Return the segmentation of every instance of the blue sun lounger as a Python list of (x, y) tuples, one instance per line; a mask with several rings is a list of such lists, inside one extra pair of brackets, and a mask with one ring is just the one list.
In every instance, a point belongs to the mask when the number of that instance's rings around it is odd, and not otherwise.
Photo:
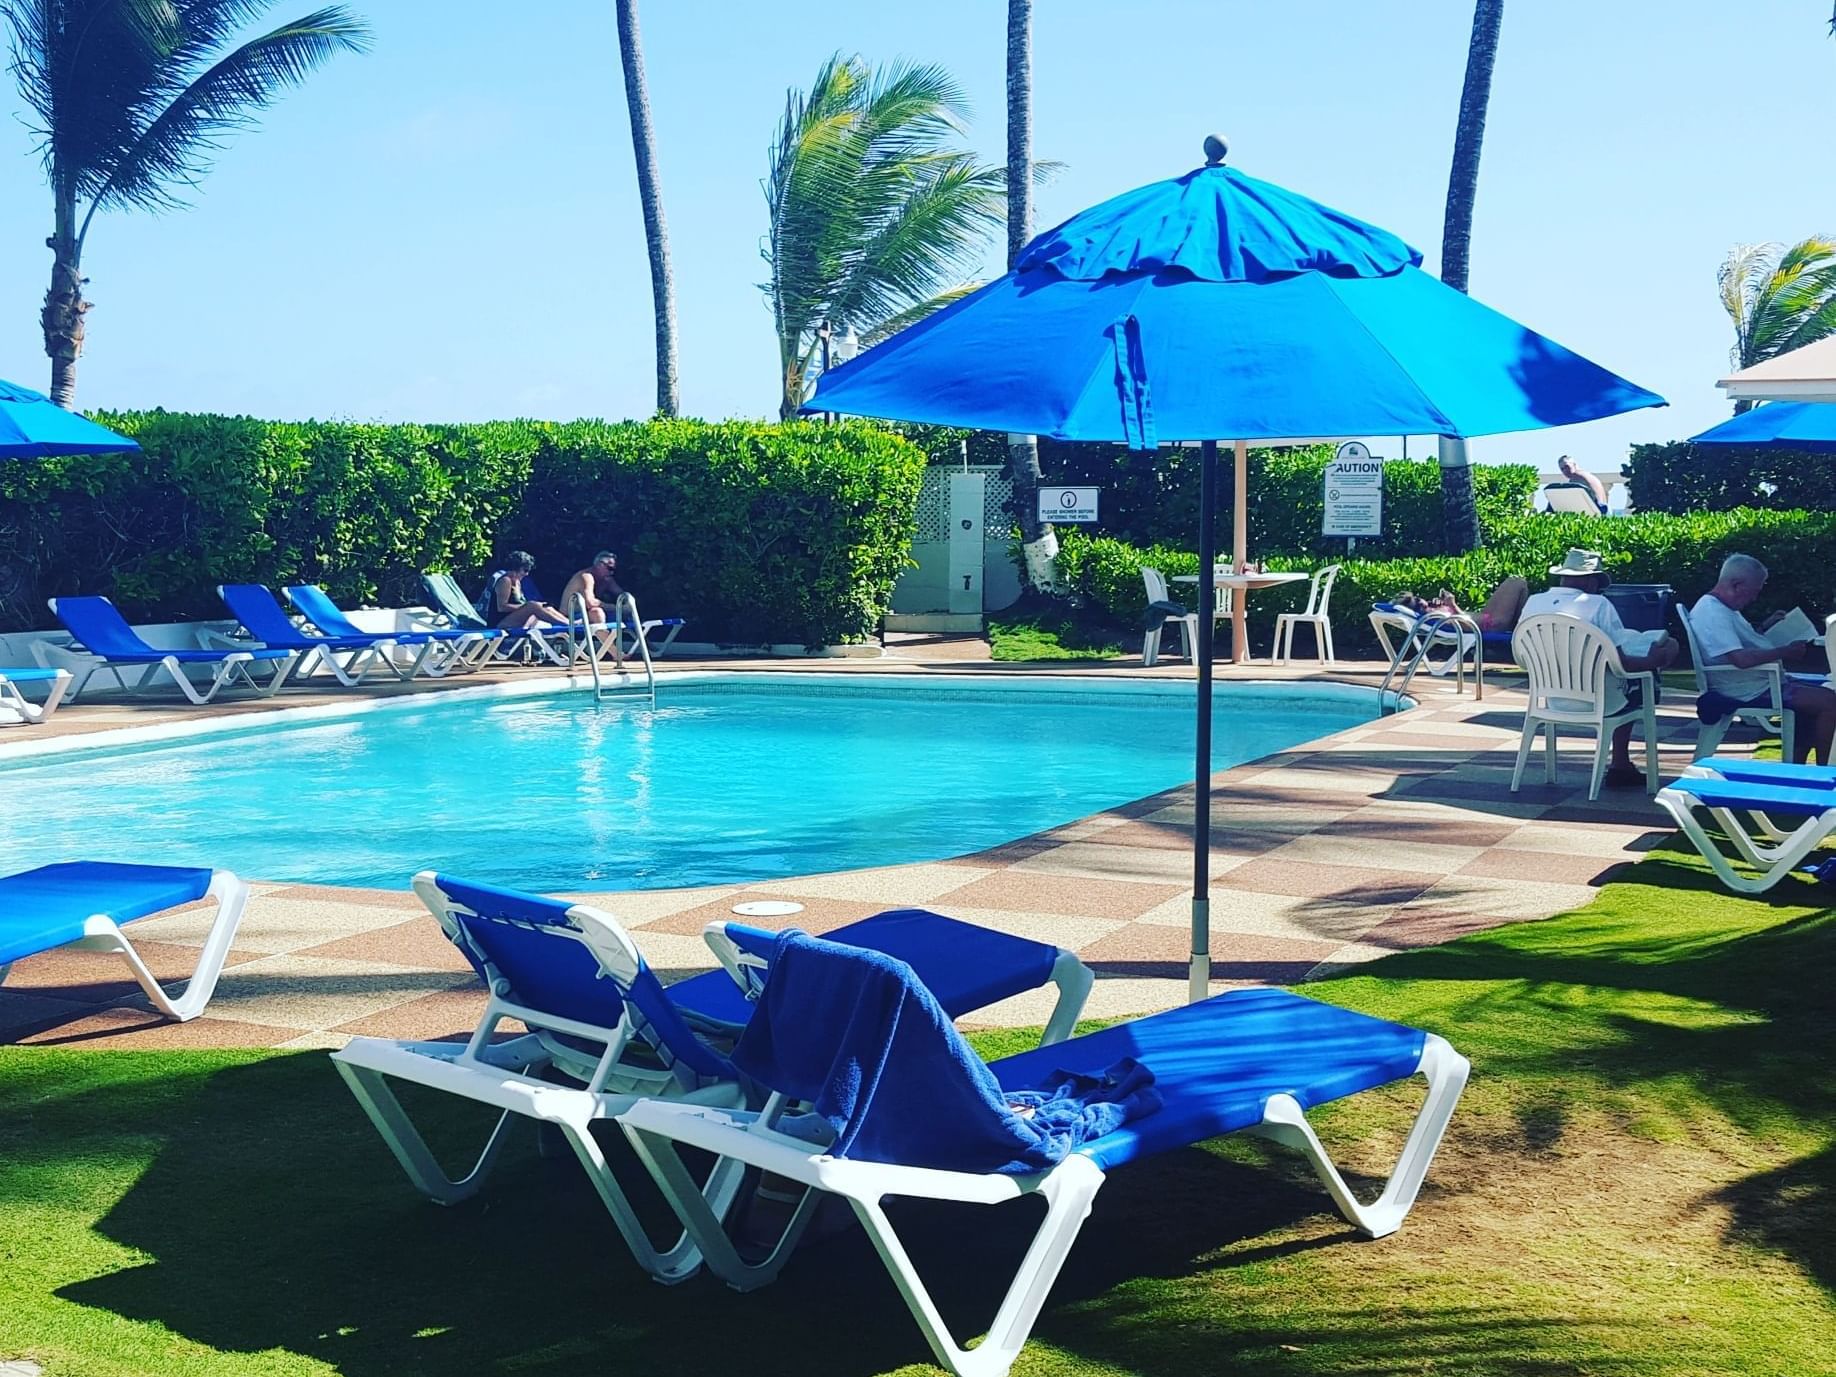
[(405, 675), (392, 658), (396, 643), (389, 635), (363, 633), (352, 636), (327, 636), (305, 632), (294, 624), (270, 589), (260, 584), (218, 585), (217, 594), (248, 635), (269, 648), (298, 652), (301, 658), (295, 674), (296, 680), (308, 674), (315, 664), (323, 665), (342, 686), (357, 686), (374, 669), (383, 669), (399, 678), (412, 676), (412, 669)]
[[(1737, 893), (1756, 894), (1770, 889), (1799, 866), (1836, 828), (1836, 790), (1829, 783), (1801, 784), (1794, 776), (1819, 767), (1785, 766), (1763, 771), (1756, 762), (1743, 763), (1705, 761), (1657, 793), (1655, 801), (1665, 809), (1722, 882)], [(1711, 818), (1736, 851), (1731, 859), (1702, 824), (1699, 812)], [(1718, 764), (1734, 775), (1695, 773), (1697, 767)], [(1734, 869), (1734, 859), (1742, 860), (1758, 873), (1749, 876)], [(1785, 781), (1776, 783), (1748, 776), (1773, 773)]]
[[(0, 725), (36, 724), (49, 719), (61, 704), (73, 676), (64, 668), (0, 668)], [(46, 696), (42, 702), (33, 702), (19, 690), (22, 685), (46, 685)]]
[[(14, 961), (64, 947), (119, 953), (156, 1009), (172, 1020), (187, 1021), (201, 1014), (214, 991), (247, 902), (249, 887), (231, 872), (197, 868), (70, 861), (0, 878), (0, 982), (4, 981)], [(169, 994), (149, 971), (122, 928), (128, 924), (208, 897), (218, 908), (194, 970), (180, 995)]]
[[(1416, 1196), (1466, 1080), (1469, 1064), (1439, 1037), (1273, 989), (1243, 989), (983, 1066), (908, 965), (794, 932), (781, 937), (758, 1009), (731, 1055), (735, 1067), (774, 1093), (758, 1111), (650, 1100), (634, 1103), (617, 1117), (711, 1270), (736, 1289), (751, 1290), (775, 1278), (823, 1193), (841, 1196), (853, 1209), (943, 1367), (964, 1377), (1000, 1377), (1019, 1353), (1107, 1173), (1137, 1160), (1236, 1131), (1256, 1132), (1303, 1151), (1342, 1211), (1365, 1235), (1382, 1236), (1398, 1228)], [(882, 1207), (887, 1196), (991, 1205), (1037, 1193), (1046, 1213), (986, 1337), (973, 1351), (956, 1343)], [(1428, 1092), (1390, 1180), (1375, 1203), (1361, 1205), (1331, 1162), (1304, 1116), (1307, 1109), (1418, 1074), (1427, 1078)], [(737, 1161), (808, 1188), (771, 1253), (760, 1262), (743, 1259), (678, 1152), (681, 1145), (714, 1154), (723, 1170)]]
[[(700, 1267), (700, 1252), (686, 1237), (661, 1250), (650, 1241), (590, 1130), (645, 1096), (743, 1108), (758, 1099), (732, 1065), (726, 1051), (752, 1016), (753, 1005), (724, 969), (663, 986), (617, 918), (596, 908), (423, 872), (412, 887), (490, 990), (485, 1010), (466, 1044), (356, 1038), (332, 1056), (338, 1070), (414, 1186), (434, 1201), (449, 1204), (472, 1196), (486, 1183), (514, 1115), (554, 1126), (569, 1143), (638, 1263), (661, 1282), (683, 1281)], [(944, 1006), (957, 1015), (1052, 982), (1060, 991), (1049, 1034), (1063, 1037), (1074, 1027), (1093, 977), (1071, 952), (916, 910), (898, 910), (844, 926), (831, 935), (838, 941), (899, 951), (938, 985)], [(462, 1178), (449, 1177), (400, 1103), (391, 1079), (440, 1090), (497, 1109), (499, 1117), (472, 1168)], [(702, 1185), (713, 1210), (723, 1214), (740, 1185), (740, 1168), (722, 1167)], [(723, 964), (743, 969), (766, 935), (713, 942)], [(506, 1041), (492, 1041), (498, 1024), (509, 1017), (531, 1031)]]
[[(109, 671), (124, 690), (147, 691), (157, 682), (157, 671), (164, 669), (191, 704), (207, 704), (224, 688), (242, 682), (265, 698), (279, 691), (298, 657), (294, 651), (262, 649), (250, 650), (164, 649), (151, 646), (134, 631), (106, 596), (70, 596), (50, 599), (50, 607), (81, 648), (103, 661), (83, 674), (83, 684), (95, 672)], [(187, 665), (216, 667), (208, 687), (201, 692), (185, 671)], [(256, 664), (265, 665), (271, 673), (265, 682), (258, 680), (251, 671)], [(143, 671), (132, 685), (123, 673), (123, 668), (138, 668)]]
[(520, 654), (526, 657), (533, 653), (558, 666), (567, 667), (571, 662), (570, 651), (549, 643), (548, 634), (552, 630), (565, 645), (567, 638), (558, 627), (527, 625), (515, 628), (491, 628), (467, 599), (451, 573), (423, 573), (422, 581), (437, 614), (450, 622), (455, 629), (484, 631), (495, 629), (503, 633), (503, 639), (498, 642), (495, 653), (504, 659)]
[[(385, 634), (399, 647), (422, 647), (422, 652), (404, 678), (423, 672), (437, 678), (455, 669), (476, 669), (489, 658), (504, 633), (493, 629), (436, 628), (411, 631), (392, 631)], [(356, 625), (319, 585), (287, 585), (285, 590), (290, 600), (323, 635), (345, 638), (371, 635)], [(429, 651), (444, 650), (444, 658), (429, 659)]]

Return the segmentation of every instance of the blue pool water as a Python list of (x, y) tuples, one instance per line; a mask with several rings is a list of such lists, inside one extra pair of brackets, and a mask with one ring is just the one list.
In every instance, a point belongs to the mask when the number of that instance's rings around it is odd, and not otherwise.
[[(88, 858), (221, 866), (258, 879), (400, 889), (415, 870), (433, 867), (475, 879), (553, 890), (656, 888), (754, 880), (953, 856), (1008, 841), (1176, 785), (1191, 777), (1192, 685), (1140, 684), (1042, 690), (1035, 685), (946, 687), (933, 680), (777, 676), (770, 684), (733, 676), (697, 683), (665, 680), (656, 710), (629, 701), (595, 706), (589, 694), (429, 702), (105, 752), (92, 751), (0, 768), (0, 873), (61, 859)], [(1213, 763), (1221, 769), (1375, 717), (1375, 695), (1334, 685), (1219, 685)]]

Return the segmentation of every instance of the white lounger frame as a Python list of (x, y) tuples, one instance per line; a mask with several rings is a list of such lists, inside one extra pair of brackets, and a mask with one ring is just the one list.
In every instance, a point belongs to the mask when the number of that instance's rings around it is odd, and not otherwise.
[[(208, 686), (202, 692), (186, 672), (186, 663), (169, 654), (156, 661), (115, 661), (69, 646), (40, 642), (33, 649), (45, 667), (66, 668), (75, 677), (67, 695), (73, 700), (79, 697), (95, 674), (105, 671), (112, 675), (123, 691), (136, 694), (149, 692), (159, 682), (162, 672), (172, 678), (188, 701), (197, 706), (209, 703), (220, 691), (239, 683), (247, 685), (262, 699), (277, 694), (300, 659), (296, 653), (284, 659), (258, 660), (246, 650), (225, 651)], [(249, 667), (258, 663), (276, 666), (265, 682), (256, 678)], [(142, 671), (132, 683), (125, 674), (128, 670)]]
[[(1760, 894), (1770, 889), (1796, 869), (1836, 828), (1836, 793), (1832, 794), (1831, 807), (1819, 815), (1803, 817), (1795, 827), (1785, 827), (1764, 813), (1762, 804), (1739, 809), (1710, 805), (1682, 790), (1667, 787), (1654, 796), (1722, 882), (1739, 894)], [(1751, 876), (1741, 874), (1696, 817), (1697, 808), (1709, 813), (1743, 860), (1760, 873)], [(1685, 772), (1686, 777), (1712, 776), (1712, 771), (1693, 766)], [(1750, 829), (1740, 815), (1746, 813), (1755, 825)]]
[[(694, 1105), (741, 1108), (745, 1093), (736, 1082), (705, 1084), (645, 1036), (641, 1016), (629, 1001), (616, 1028), (582, 1023), (514, 1003), (507, 997), (508, 983), (493, 977), (484, 1012), (466, 1044), (356, 1038), (331, 1056), (342, 1077), (416, 1189), (439, 1204), (455, 1204), (478, 1193), (492, 1172), (514, 1115), (557, 1127), (572, 1148), (636, 1261), (657, 1280), (669, 1285), (687, 1279), (702, 1266), (701, 1250), (686, 1232), (667, 1249), (653, 1245), (590, 1131), (592, 1123), (611, 1121), (644, 1099), (661, 1098)], [(500, 1116), (470, 1169), (457, 1179), (445, 1173), (388, 1082), (393, 1077), (496, 1108)], [(609, 977), (626, 988), (637, 974), (642, 956), (616, 917), (587, 905), (572, 905), (566, 913), (579, 932), (554, 929), (557, 940), (577, 940), (589, 950)], [(1095, 977), (1073, 954), (1061, 949), (1051, 977), (1061, 992), (1043, 1044), (1069, 1036)], [(723, 1158), (694, 1190), (708, 1215), (723, 1219), (737, 1196), (745, 1164)], [(414, 890), (450, 936), (459, 933), (454, 904), (438, 886), (433, 872), (421, 872), (413, 881)], [(751, 968), (764, 964), (738, 950), (717, 923), (708, 925), (709, 942), (723, 966), (747, 989)], [(631, 1066), (623, 1055), (638, 1040), (665, 1062), (660, 1068)], [(504, 1042), (490, 1041), (504, 1018), (518, 1019), (533, 1032)], [(604, 1048), (596, 1057), (552, 1037), (555, 1032), (585, 1039)], [(573, 1086), (542, 1078), (551, 1070), (583, 1085)], [(675, 1190), (693, 1179), (685, 1170), (671, 1181)]]
[(0, 726), (35, 724), (45, 721), (54, 714), (73, 682), (73, 677), (69, 670), (58, 667), (44, 703), (35, 703), (25, 697), (18, 686), (9, 679), (4, 671), (0, 671)]
[[(201, 1015), (216, 987), (249, 897), (249, 885), (231, 872), (216, 869), (204, 897), (216, 903), (218, 912), (198, 958), (198, 962), (181, 995), (173, 996), (153, 977), (119, 923), (105, 915), (93, 915), (85, 920), (83, 937), (58, 948), (119, 953), (156, 1009), (168, 1018), (183, 1023)], [(0, 966), (0, 984), (5, 980), (12, 963)]]
[[(332, 1055), (338, 1071), (416, 1189), (438, 1204), (455, 1204), (476, 1195), (491, 1176), (514, 1115), (556, 1127), (573, 1150), (635, 1260), (656, 1280), (670, 1285), (692, 1277), (701, 1265), (701, 1254), (686, 1233), (662, 1249), (651, 1241), (590, 1128), (596, 1122), (608, 1122), (646, 1096), (668, 1096), (686, 1103), (739, 1107), (745, 1093), (735, 1081), (701, 1085), (689, 1068), (668, 1064), (656, 1069), (628, 1065), (622, 1058), (634, 1040), (645, 1041), (638, 1013), (628, 1001), (616, 1027), (587, 1024), (520, 1005), (507, 998), (507, 982), (493, 978), (484, 1012), (466, 1044), (357, 1038)], [(438, 1090), (497, 1109), (499, 1117), (470, 1169), (457, 1179), (446, 1174), (388, 1082), (392, 1078)], [(626, 985), (636, 977), (641, 957), (630, 937), (613, 916), (582, 904), (567, 910), (579, 933), (555, 929), (556, 940), (580, 940), (611, 978)], [(710, 1211), (723, 1218), (742, 1184), (743, 1164), (721, 1161), (697, 1188)], [(414, 890), (450, 935), (458, 931), (452, 904), (428, 871), (414, 877)], [(516, 1018), (534, 1031), (499, 1044), (490, 1040), (504, 1018)], [(588, 1055), (551, 1036), (559, 1032), (601, 1045), (599, 1056)], [(542, 1077), (552, 1070), (584, 1085), (559, 1084)]]
[[(772, 1104), (760, 1115), (645, 1099), (622, 1112), (618, 1119), (713, 1272), (739, 1291), (754, 1290), (777, 1277), (823, 1192), (848, 1200), (941, 1365), (959, 1377), (1002, 1377), (1016, 1361), (1106, 1176), (1090, 1158), (1075, 1153), (1049, 1172), (1028, 1176), (965, 1173), (832, 1158), (771, 1122)], [(884, 1198), (896, 1196), (980, 1204), (1000, 1204), (1032, 1193), (1044, 1197), (1048, 1209), (983, 1341), (971, 1350), (956, 1342), (883, 1209)], [(1438, 1036), (1428, 1035), (1417, 1073), (1427, 1080), (1427, 1094), (1391, 1175), (1376, 1202), (1361, 1204), (1330, 1159), (1297, 1102), (1286, 1094), (1270, 1097), (1262, 1124), (1250, 1131), (1298, 1149), (1306, 1156), (1342, 1213), (1361, 1232), (1374, 1239), (1396, 1231), (1412, 1205), (1468, 1077), (1469, 1062)], [(683, 1143), (797, 1182), (808, 1188), (774, 1249), (762, 1262), (748, 1263), (739, 1256), (718, 1213), (709, 1208), (677, 1150)]]

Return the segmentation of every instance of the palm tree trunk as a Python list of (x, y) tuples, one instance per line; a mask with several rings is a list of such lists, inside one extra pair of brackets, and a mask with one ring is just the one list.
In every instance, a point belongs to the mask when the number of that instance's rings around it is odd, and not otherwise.
[[(1007, 51), (1007, 150), (1006, 181), (1008, 250), (1007, 263), (1010, 270), (1032, 235), (1032, 86), (1031, 37), (1032, 0), (1008, 0)], [(1039, 519), (1037, 494), (1043, 475), (1036, 436), (1009, 434), (1008, 463), (1014, 487), (1014, 501), (1021, 530), (1025, 580), (1044, 591), (1055, 583), (1056, 536), (1054, 528)]]
[(652, 278), (655, 329), (658, 415), (674, 417), (679, 411), (675, 305), (667, 231), (658, 176), (654, 129), (649, 105), (635, 0), (615, 0), (616, 18), (638, 184)]
[(55, 254), (52, 275), (40, 317), (46, 352), (51, 361), (50, 399), (62, 408), (73, 410), (76, 384), (76, 362), (82, 351), (85, 314), (90, 307), (81, 294), (84, 283), (80, 268), (81, 245), (77, 237), (74, 193), (59, 186), (55, 196), (53, 235), (45, 241)]
[[(1503, 0), (1476, 0), (1445, 209), (1441, 275), (1444, 282), (1465, 293), (1468, 287), (1470, 243), (1482, 144), (1501, 25)], [(1464, 440), (1445, 436), (1439, 441), (1445, 538), (1451, 551), (1460, 552), (1477, 548), (1481, 539), (1469, 461)]]

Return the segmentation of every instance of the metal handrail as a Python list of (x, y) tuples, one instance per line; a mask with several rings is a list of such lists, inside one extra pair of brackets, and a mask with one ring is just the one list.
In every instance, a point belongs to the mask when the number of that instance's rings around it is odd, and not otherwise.
[[(1399, 669), (1408, 662), (1394, 691), (1399, 699), (1406, 694), (1415, 674), (1442, 631), (1450, 629), (1455, 632), (1454, 667), (1457, 694), (1463, 693), (1465, 684), (1465, 654), (1458, 638), (1461, 634), (1471, 635), (1474, 654), (1475, 702), (1483, 700), (1484, 646), (1483, 634), (1476, 621), (1466, 613), (1439, 611), (1424, 615), (1408, 631), (1379, 688), (1380, 706)], [(1410, 654), (1411, 644), (1419, 641), (1414, 652)]]
[[(594, 630), (588, 614), (588, 607), (583, 592), (575, 592), (569, 602), (567, 612), (569, 621), (568, 636), (571, 644), (574, 638), (574, 629), (576, 625), (583, 628), (585, 650), (593, 681), (596, 702), (602, 698), (604, 687), (601, 675), (597, 648), (594, 644)], [(617, 633), (615, 628), (613, 633), (616, 638)]]
[(623, 652), (621, 642), (623, 619), (628, 610), (636, 643), (644, 664), (651, 703), (653, 709), (656, 701), (656, 684), (653, 664), (634, 596), (629, 591), (620, 592), (615, 602), (613, 617), (615, 647), (621, 669), (623, 664)]

